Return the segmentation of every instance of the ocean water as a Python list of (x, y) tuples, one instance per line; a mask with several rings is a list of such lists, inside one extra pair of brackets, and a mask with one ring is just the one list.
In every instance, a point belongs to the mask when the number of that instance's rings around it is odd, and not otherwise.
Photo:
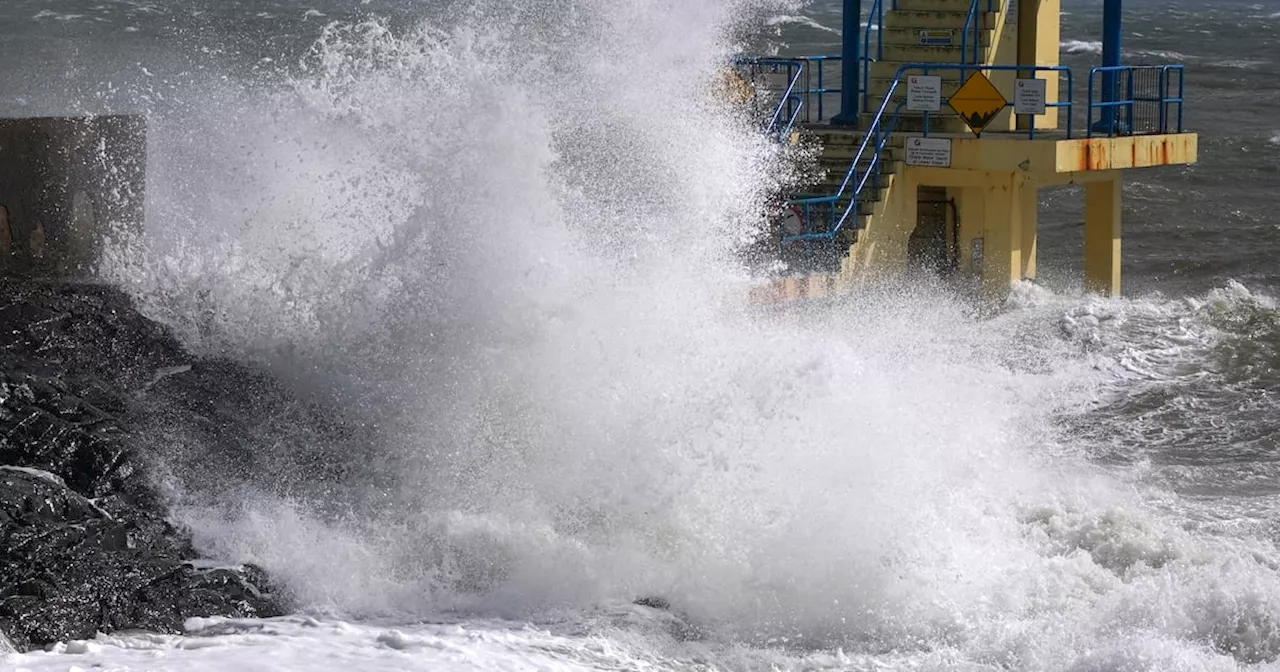
[[(297, 615), (264, 621), (192, 620), (183, 636), (122, 633), (0, 659), (8, 670), (643, 669), (1211, 670), (1280, 669), (1280, 307), (1280, 233), (1277, 8), (1269, 4), (1128, 2), (1126, 47), (1135, 59), (1188, 64), (1186, 125), (1202, 134), (1200, 164), (1135, 173), (1126, 185), (1125, 298), (1087, 297), (1078, 287), (1082, 193), (1066, 189), (1043, 196), (1039, 283), (1017, 287), (1004, 311), (989, 316), (932, 284), (873, 288), (838, 305), (786, 319), (745, 311), (736, 299), (752, 283), (736, 251), (757, 232), (757, 211), (787, 167), (750, 124), (703, 95), (724, 57), (742, 47), (833, 52), (837, 2), (545, 0), (447, 2), (7, 0), (0, 8), (0, 114), (141, 111), (150, 119), (147, 233), (115, 241), (102, 271), (198, 352), (265, 362), (305, 396), (341, 404), (370, 435), (352, 447), (366, 468), (339, 487), (173, 471), (164, 482), (175, 512), (213, 559), (263, 564), (299, 602)], [(1068, 5), (1062, 47), (1068, 66), (1095, 62), (1100, 4)], [(300, 428), (295, 442), (274, 437), (254, 450), (301, 454), (314, 434)], [(163, 428), (183, 452), (181, 428)]]

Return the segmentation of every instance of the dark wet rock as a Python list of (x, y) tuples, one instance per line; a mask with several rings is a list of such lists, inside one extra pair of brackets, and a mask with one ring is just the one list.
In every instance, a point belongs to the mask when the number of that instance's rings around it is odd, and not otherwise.
[(635, 599), (634, 604), (655, 609), (664, 610), (670, 610), (670, 604), (668, 600), (664, 598), (655, 596), (647, 596)]
[[(156, 435), (166, 428), (192, 427), (186, 460), (208, 448), (211, 456), (248, 473), (268, 468), (261, 460), (250, 460), (244, 433), (265, 427), (260, 417), (279, 417), (278, 408), (261, 409), (262, 400), (245, 390), (268, 390), (282, 401), (288, 396), (263, 372), (228, 363), (195, 361), (161, 326), (142, 317), (121, 292), (98, 286), (0, 282), (0, 631), (19, 651), (66, 639), (92, 637), (96, 632), (129, 629), (176, 632), (189, 617), (221, 615), (239, 617), (279, 615), (288, 606), (255, 567), (210, 568), (199, 560), (188, 533), (170, 523), (152, 468), (172, 436)], [(188, 375), (186, 384), (171, 384)]]
[(647, 608), (661, 613), (661, 622), (663, 627), (671, 637), (679, 641), (693, 641), (705, 639), (708, 635), (706, 630), (694, 622), (686, 615), (673, 610), (670, 600), (659, 596), (644, 596), (633, 601), (634, 605)]

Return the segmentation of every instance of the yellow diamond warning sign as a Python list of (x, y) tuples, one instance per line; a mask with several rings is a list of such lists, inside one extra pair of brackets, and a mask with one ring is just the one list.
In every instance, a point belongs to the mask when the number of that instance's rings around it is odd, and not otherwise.
[(977, 135), (994, 119), (997, 114), (1007, 106), (1008, 102), (982, 72), (976, 70), (949, 100), (950, 107), (955, 110)]

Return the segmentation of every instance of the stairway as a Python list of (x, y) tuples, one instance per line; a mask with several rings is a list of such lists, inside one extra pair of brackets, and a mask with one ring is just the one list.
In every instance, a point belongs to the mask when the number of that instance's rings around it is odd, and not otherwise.
[[(900, 81), (879, 121), (876, 117), (900, 67), (909, 64), (932, 63), (951, 65), (975, 62), (974, 27), (972, 22), (964, 39), (971, 13), (977, 25), (977, 62), (988, 63), (1016, 60), (1001, 52), (1003, 47), (1016, 49), (1011, 29), (1007, 34), (1009, 0), (969, 0), (896, 0), (893, 9), (885, 10), (882, 29), (883, 59), (870, 65), (867, 106), (860, 118), (861, 133), (824, 125), (805, 125), (806, 132), (817, 137), (823, 148), (819, 162), (826, 175), (806, 193), (795, 195), (792, 201), (841, 194), (833, 209), (829, 204), (807, 210), (807, 216), (792, 217), (794, 222), (807, 219), (808, 232), (829, 232), (856, 196), (857, 209), (834, 236), (821, 240), (787, 240), (785, 236), (800, 231), (783, 229), (782, 259), (795, 274), (835, 273), (842, 270), (847, 253), (857, 241), (858, 232), (872, 225), (887, 199), (894, 175), (902, 170), (904, 155), (904, 133), (920, 133), (924, 127), (924, 113), (902, 110), (895, 118), (894, 112), (907, 96), (907, 85)], [(968, 127), (961, 118), (944, 103), (942, 109), (929, 115), (930, 133), (968, 133)], [(875, 154), (874, 136), (858, 161), (855, 176), (842, 193), (839, 189), (866, 136), (866, 128), (879, 133), (892, 132), (878, 158)], [(965, 75), (958, 69), (934, 71), (941, 79), (943, 99), (950, 97), (963, 83)], [(873, 172), (862, 192), (857, 192), (857, 184), (870, 168)], [(1000, 131), (1000, 116), (987, 129)], [(1006, 114), (1003, 123), (1011, 123)]]
[[(878, 205), (885, 200), (893, 176), (900, 168), (903, 149), (903, 139), (891, 137), (872, 168), (874, 156), (874, 137), (858, 160), (855, 172), (842, 194), (834, 203), (809, 206), (809, 231), (831, 231), (848, 208), (860, 182), (871, 172), (858, 196), (858, 207), (832, 239), (821, 241), (822, 245), (807, 241), (799, 241), (783, 246), (783, 260), (793, 271), (803, 273), (832, 273), (838, 271), (845, 253), (856, 241), (858, 231), (864, 228), (876, 214)], [(810, 187), (807, 192), (794, 195), (793, 200), (828, 197), (838, 193), (863, 142), (865, 134), (855, 134), (839, 128), (827, 126), (812, 126), (805, 131), (817, 137), (823, 149), (818, 162), (824, 177)], [(793, 234), (799, 231), (783, 231)]]
[[(896, 0), (895, 8), (885, 12), (883, 30), (883, 59), (871, 65), (867, 84), (869, 109), (862, 116), (863, 127), (869, 127), (900, 67), (906, 64), (924, 63), (957, 64), (974, 62), (974, 25), (970, 25), (967, 35), (965, 29), (972, 5), (970, 0)], [(978, 30), (978, 63), (995, 63), (1008, 20), (1010, 0), (978, 0), (974, 17)], [(930, 114), (930, 132), (961, 133), (968, 130), (963, 121), (945, 103), (940, 112)], [(943, 99), (953, 95), (963, 82), (963, 74), (957, 70), (931, 72), (941, 78)], [(918, 132), (923, 130), (923, 113), (903, 109), (896, 131)], [(901, 83), (894, 92), (885, 114), (891, 114), (898, 104), (906, 100), (906, 87)]]

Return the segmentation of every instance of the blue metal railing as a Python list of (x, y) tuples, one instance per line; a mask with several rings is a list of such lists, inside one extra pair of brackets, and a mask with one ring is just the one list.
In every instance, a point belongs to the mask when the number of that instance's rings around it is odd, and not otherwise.
[(805, 73), (805, 66), (802, 62), (795, 65), (794, 74), (790, 76), (787, 88), (782, 94), (776, 109), (766, 127), (766, 132), (779, 137), (784, 137), (789, 134), (805, 104), (805, 98), (795, 94), (796, 87)]
[[(984, 0), (971, 0), (970, 6), (961, 35), (961, 63), (978, 64), (982, 62), (981, 53), (981, 41), (983, 13), (979, 11), (980, 3)], [(995, 5), (994, 0), (985, 0), (986, 4), (985, 12), (989, 13), (994, 12)], [(969, 55), (968, 38), (971, 29), (973, 33), (972, 52), (972, 59), (968, 60)]]
[[(1091, 69), (1088, 84), (1088, 137), (1093, 137), (1095, 133), (1108, 137), (1176, 132), (1183, 133), (1184, 65), (1122, 65), (1118, 66), (1096, 67)], [(1123, 87), (1124, 91), (1108, 91), (1106, 86), (1097, 87), (1101, 99), (1095, 99), (1095, 82), (1100, 76), (1105, 82), (1109, 74), (1114, 75), (1117, 89)], [(1176, 95), (1171, 95), (1171, 88), (1176, 82)], [(1098, 117), (1094, 119), (1094, 110), (1098, 110)]]
[[(821, 122), (828, 119), (827, 96), (839, 96), (843, 91), (843, 81), (840, 87), (829, 87), (830, 78), (825, 67), (828, 62), (841, 63), (841, 55), (822, 55), (791, 58), (783, 57), (766, 58), (740, 57), (733, 59), (734, 67), (771, 67), (776, 74), (779, 68), (785, 69), (789, 83), (786, 91), (781, 97), (770, 124), (781, 118), (789, 119), (791, 127), (799, 118), (799, 109), (803, 108), (814, 112), (814, 117), (805, 117), (804, 122)], [(862, 69), (857, 96), (862, 111), (867, 111), (870, 103), (870, 89), (869, 85), (871, 64), (883, 60), (884, 40), (883, 21), (885, 0), (873, 0), (864, 30), (859, 59)], [(798, 86), (801, 76), (806, 73), (817, 80)], [(872, 45), (873, 31), (875, 40), (874, 49)], [(895, 10), (898, 1), (893, 0)]]
[[(883, 24), (883, 14), (884, 0), (874, 0), (869, 13), (862, 43), (863, 52), (861, 59), (863, 68), (860, 83), (862, 103), (860, 109), (864, 112), (868, 111), (870, 94), (870, 79), (871, 63), (883, 60), (884, 35)], [(875, 58), (871, 58), (871, 40), (873, 27), (875, 28), (876, 38)], [(896, 9), (896, 0), (894, 0), (894, 6)]]
[[(904, 71), (919, 71), (923, 75), (928, 75), (932, 72), (943, 71), (960, 71), (962, 81), (972, 72), (1015, 71), (1019, 73), (1056, 72), (1065, 77), (1066, 101), (1060, 100), (1053, 102), (1046, 102), (1045, 108), (1066, 108), (1066, 138), (1073, 138), (1074, 82), (1073, 70), (1066, 66), (991, 65), (918, 63), (901, 66), (896, 76), (900, 77)], [(929, 137), (932, 112), (924, 111), (923, 116), (923, 136)], [(1028, 138), (1035, 139), (1035, 124), (1029, 122), (1027, 130)], [(950, 104), (949, 98), (942, 101), (943, 108)], [(1015, 103), (1011, 101), (1006, 103), (1005, 107), (1013, 107)], [(1060, 97), (1062, 92), (1060, 87), (1059, 95), (1054, 97)]]
[[(963, 78), (967, 72), (981, 71), (1057, 72), (1066, 76), (1067, 100), (1046, 104), (1046, 107), (1066, 108), (1068, 138), (1072, 136), (1073, 76), (1070, 68), (1063, 66), (978, 65), (919, 63), (899, 67), (835, 195), (788, 200), (787, 204), (799, 219), (799, 231), (793, 233), (781, 232), (780, 246), (793, 242), (834, 241), (857, 211), (867, 185), (879, 190), (885, 148), (901, 117), (907, 101), (899, 102), (885, 122), (892, 98), (908, 72), (918, 71), (922, 74), (943, 70), (959, 70)], [(929, 111), (924, 113), (923, 136), (929, 137)], [(816, 215), (822, 215), (828, 225), (820, 230), (815, 225)], [(1035, 131), (1033, 123), (1028, 125), (1028, 136), (1034, 138)], [(840, 201), (848, 200), (841, 211)]]
[(841, 63), (842, 57), (838, 55), (828, 55), (824, 56), (811, 56), (806, 58), (811, 64), (811, 70), (815, 75), (816, 80), (812, 87), (808, 87), (802, 92), (808, 97), (816, 101), (816, 117), (814, 121), (821, 122), (827, 118), (825, 104), (825, 100), (828, 95), (833, 95), (837, 96), (842, 92), (842, 88), (826, 88), (825, 73), (825, 66), (827, 62)]
[[(843, 58), (837, 54), (799, 57), (739, 57), (732, 60), (735, 68), (748, 70), (746, 79), (753, 80), (753, 75), (763, 72), (782, 75), (787, 82), (787, 86), (779, 97), (769, 121), (770, 126), (776, 121), (789, 121), (791, 126), (800, 121), (815, 123), (825, 121), (832, 116), (829, 103), (833, 97), (837, 100), (842, 92), (842, 86), (831, 86), (828, 64), (840, 64)], [(860, 81), (859, 94), (864, 101), (869, 95), (866, 76)], [(875, 61), (865, 54), (862, 59), (864, 72), (869, 72), (869, 63)], [(782, 127), (774, 130), (786, 132), (789, 128), (785, 122)]]
[(767, 120), (762, 122), (764, 133), (782, 138), (789, 131), (804, 108), (807, 101), (798, 88), (805, 73), (808, 59), (800, 58), (750, 57), (736, 57), (731, 63), (736, 70), (746, 70), (744, 80), (753, 87), (757, 76), (761, 73), (782, 74), (786, 82), (786, 87), (773, 105), (772, 110)]
[[(847, 223), (851, 214), (857, 212), (859, 196), (870, 181), (874, 188), (879, 188), (880, 164), (885, 146), (897, 123), (905, 102), (899, 103), (886, 124), (885, 113), (894, 91), (900, 83), (901, 77), (897, 76), (891, 84), (848, 169), (835, 195), (789, 200), (787, 205), (798, 209), (802, 227), (798, 233), (787, 235), (784, 230), (780, 243), (827, 240), (833, 241)], [(813, 231), (814, 211), (826, 209), (829, 226), (823, 231)], [(843, 200), (851, 184), (855, 185), (845, 209), (836, 217), (839, 201)], [(864, 156), (868, 156), (867, 163), (860, 176), (858, 170)], [(867, 155), (870, 146), (872, 153)]]
[[(1045, 107), (1065, 110), (1065, 134), (1068, 139), (1075, 138), (1074, 74), (1067, 66), (989, 65), (917, 63), (903, 65), (897, 71), (839, 187), (833, 195), (788, 200), (787, 204), (800, 220), (797, 232), (782, 231), (780, 245), (795, 242), (833, 241), (857, 211), (867, 186), (879, 190), (886, 145), (898, 124), (907, 101), (902, 101), (891, 108), (891, 103), (906, 74), (916, 72), (925, 75), (941, 71), (959, 71), (963, 80), (972, 72), (1014, 71), (1021, 73), (1056, 72), (1066, 81), (1059, 81), (1058, 101), (1046, 102)], [(1108, 115), (1112, 117), (1107, 136), (1183, 132), (1184, 66), (1179, 65), (1097, 67), (1091, 70), (1088, 89), (1087, 137), (1093, 137)], [(1094, 95), (1096, 77), (1109, 72), (1117, 73), (1124, 86), (1124, 95), (1114, 94), (1110, 100), (1097, 100)], [(928, 138), (931, 113), (925, 110), (922, 119), (922, 134)], [(1027, 138), (1035, 138), (1036, 131), (1034, 122), (1027, 124)], [(1100, 112), (1099, 122), (1094, 123), (1094, 109)], [(1144, 114), (1143, 105), (1155, 109)], [(816, 226), (817, 221), (825, 221), (826, 226)], [(1176, 96), (1170, 91), (1176, 85)]]
[[(981, 35), (983, 28), (982, 23), (983, 15), (980, 9), (981, 3), (985, 1), (985, 12), (992, 13), (996, 11), (996, 0), (971, 0), (964, 26), (961, 32), (961, 64), (977, 64), (982, 62), (981, 53)], [(970, 50), (968, 38), (971, 31), (973, 35), (972, 47)], [(892, 10), (898, 10), (898, 0), (893, 0)]]

